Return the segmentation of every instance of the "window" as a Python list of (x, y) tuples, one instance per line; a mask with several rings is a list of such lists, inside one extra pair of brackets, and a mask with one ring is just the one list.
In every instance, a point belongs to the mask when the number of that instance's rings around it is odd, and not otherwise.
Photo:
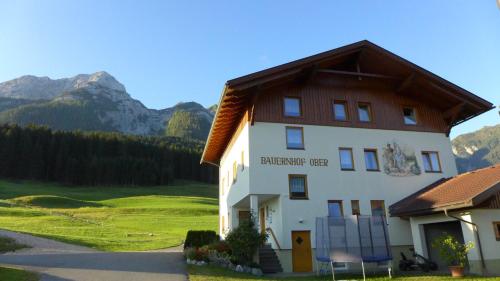
[(424, 168), (426, 172), (441, 172), (441, 168), (438, 153), (429, 151), (424, 151), (422, 153)]
[(341, 170), (354, 170), (354, 165), (352, 149), (350, 148), (340, 148), (339, 150), (340, 162)]
[(233, 183), (236, 182), (237, 176), (237, 163), (235, 160), (233, 163)]
[(358, 113), (359, 121), (364, 122), (371, 122), (372, 120), (372, 116), (371, 105), (368, 103), (358, 103)]
[(342, 201), (340, 200), (328, 200), (328, 216), (331, 217), (343, 217), (343, 210)]
[(241, 154), (241, 166), (242, 166), (241, 170), (243, 171), (245, 166), (244, 157), (244, 151), (242, 151)]
[(383, 200), (371, 200), (371, 206), (372, 216), (384, 216), (386, 215), (385, 208), (385, 204)]
[(351, 203), (352, 215), (361, 215), (359, 203), (359, 200), (351, 200)]
[(301, 99), (297, 97), (285, 97), (284, 100), (284, 116), (289, 117), (299, 117), (302, 115), (301, 108)]
[(307, 176), (305, 175), (289, 175), (289, 183), (290, 199), (308, 199), (307, 180)]
[(403, 109), (404, 123), (407, 125), (416, 125), (417, 123), (415, 109), (411, 107), (404, 107)]
[(493, 222), (493, 224), (495, 235), (497, 241), (500, 241), (500, 221), (496, 221), (498, 222)]
[(379, 171), (379, 165), (378, 160), (377, 153), (376, 149), (365, 149), (364, 151), (365, 163), (367, 172), (368, 171)]
[(301, 127), (286, 127), (286, 134), (287, 148), (290, 149), (304, 149), (304, 143), (303, 128)]
[(346, 101), (341, 101), (335, 100), (334, 103), (333, 107), (334, 119), (338, 121), (347, 121), (348, 119), (347, 105)]
[(220, 194), (223, 195), (224, 195), (225, 183), (225, 178), (223, 178), (221, 183), (220, 190)]

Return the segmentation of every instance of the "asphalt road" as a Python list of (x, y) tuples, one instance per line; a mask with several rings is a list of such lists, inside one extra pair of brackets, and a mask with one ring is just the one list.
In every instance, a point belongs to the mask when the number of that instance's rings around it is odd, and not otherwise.
[(80, 246), (73, 245), (20, 233), (0, 230), (0, 236), (12, 237), (21, 243), (33, 246), (31, 248), (0, 255), (0, 264), (21, 268), (39, 273), (42, 281), (133, 281), (140, 280), (155, 281), (159, 280), (178, 281), (187, 281), (186, 267), (180, 247), (157, 251), (145, 252), (103, 252)]

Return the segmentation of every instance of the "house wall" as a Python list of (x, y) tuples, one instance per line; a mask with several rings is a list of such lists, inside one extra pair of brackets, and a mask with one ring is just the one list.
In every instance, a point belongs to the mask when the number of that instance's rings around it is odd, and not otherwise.
[[(500, 221), (500, 209), (475, 209), (471, 211), (471, 220), (478, 225), (478, 231), (482, 246), (484, 259), (486, 264), (487, 270), (486, 274), (496, 275), (500, 275), (500, 241), (496, 240), (493, 224), (494, 221)], [(476, 267), (480, 267), (479, 261), (474, 264)], [(476, 246), (477, 249), (477, 243)]]
[[(272, 226), (285, 255), (291, 248), (291, 230), (311, 230), (311, 246), (315, 249), (315, 218), (328, 215), (327, 200), (343, 200), (344, 214), (351, 214), (351, 200), (359, 200), (362, 214), (371, 215), (370, 200), (385, 200), (385, 208), (440, 178), (455, 176), (457, 172), (449, 140), (443, 133), (417, 132), (390, 130), (364, 129), (309, 125), (303, 125), (305, 150), (290, 150), (286, 148), (285, 124), (256, 122), (249, 130), (250, 138), (250, 161), (252, 165), (250, 172), (250, 194), (274, 194), (279, 195), (276, 206), (279, 210), (274, 215), (281, 215), (281, 225), (277, 224)], [(384, 173), (382, 152), (385, 145), (394, 141), (402, 145), (406, 145), (414, 150), (417, 162), (422, 171), (421, 175), (405, 176), (391, 176)], [(392, 246), (412, 246), (412, 235), (409, 221), (398, 218), (388, 218), (390, 238)], [(309, 200), (289, 200), (288, 174), (307, 174)], [(423, 169), (421, 151), (438, 151), (442, 168), (442, 173), (426, 173)], [(307, 159), (304, 166), (289, 166), (263, 165), (260, 158), (266, 156), (291, 157), (299, 157)], [(349, 147), (353, 148), (355, 171), (341, 171), (339, 161), (339, 147)], [(364, 148), (376, 148), (381, 171), (377, 172), (366, 171), (364, 160)], [(310, 158), (328, 159), (328, 166), (312, 166), (308, 163)], [(283, 257), (282, 262), (285, 269), (291, 270), (291, 258)]]
[[(250, 159), (249, 144), (249, 126), (248, 122), (244, 122), (233, 138), (232, 144), (224, 154), (221, 160), (219, 170), (219, 232), (222, 237), (224, 237), (227, 230), (237, 225), (238, 214), (236, 209), (232, 209), (231, 206), (232, 206), (243, 198), (249, 193), (250, 181), (250, 167), (249, 163)], [(236, 181), (233, 182), (233, 164), (236, 160), (237, 166), (237, 170)], [(225, 229), (222, 229), (222, 220), (225, 219)], [(241, 156), (242, 152), (244, 155), (242, 164)]]

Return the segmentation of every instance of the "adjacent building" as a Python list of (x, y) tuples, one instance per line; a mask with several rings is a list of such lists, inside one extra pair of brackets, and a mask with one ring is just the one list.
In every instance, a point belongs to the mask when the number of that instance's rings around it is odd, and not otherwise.
[[(491, 109), (491, 103), (368, 41), (356, 43), (227, 81), (211, 129), (201, 161), (219, 166), (220, 212), (220, 235), (224, 235), (253, 213), (260, 230), (269, 234), (268, 242), (277, 255), (284, 272), (312, 272), (316, 265), (314, 257), (315, 217), (355, 215), (386, 215), (394, 257), (414, 246), (419, 253), (429, 256), (420, 224), (441, 221), (421, 219), (420, 215), (436, 215), (432, 212), (405, 212), (405, 203), (396, 203), (403, 199), (407, 201), (424, 188), (456, 176), (457, 171), (449, 137), (452, 127)], [(484, 211), (478, 209), (477, 216), (484, 217), (485, 224), (500, 220), (500, 213), (497, 206)], [(495, 241), (499, 251), (487, 257), (500, 264), (500, 242)], [(485, 227), (479, 231), (494, 233), (494, 229)], [(397, 212), (388, 214), (391, 204)], [(446, 192), (462, 192), (451, 187)], [(349, 269), (349, 265), (339, 264), (340, 268)], [(454, 214), (465, 220), (468, 215)], [(448, 220), (458, 220), (441, 213)]]

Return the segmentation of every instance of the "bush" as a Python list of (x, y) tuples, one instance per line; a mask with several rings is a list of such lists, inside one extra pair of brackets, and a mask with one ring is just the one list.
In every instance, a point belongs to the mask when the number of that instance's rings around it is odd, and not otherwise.
[(214, 242), (219, 241), (219, 236), (217, 235), (215, 231), (195, 231), (191, 230), (187, 232), (186, 238), (184, 244), (184, 249), (191, 247), (197, 248), (210, 244)]
[(474, 246), (472, 242), (469, 242), (465, 244), (460, 243), (454, 236), (444, 233), (443, 235), (435, 239), (432, 244), (432, 247), (437, 248), (441, 257), (450, 265), (457, 266), (465, 266), (467, 259), (467, 254)]
[(212, 250), (217, 252), (218, 253), (232, 254), (231, 253), (231, 249), (228, 243), (224, 241), (215, 241), (217, 242), (212, 242), (212, 243), (208, 245), (209, 250)]
[(232, 256), (238, 263), (243, 265), (247, 265), (251, 263), (254, 255), (260, 246), (265, 242), (267, 238), (267, 234), (261, 234), (255, 227), (254, 218), (251, 216), (248, 220), (242, 221), (238, 227), (232, 230), (228, 233), (226, 237), (226, 241), (229, 245), (232, 252)]
[(185, 249), (184, 250), (184, 254), (187, 259), (191, 260), (195, 260), (196, 258), (196, 249), (194, 248), (187, 248)]

